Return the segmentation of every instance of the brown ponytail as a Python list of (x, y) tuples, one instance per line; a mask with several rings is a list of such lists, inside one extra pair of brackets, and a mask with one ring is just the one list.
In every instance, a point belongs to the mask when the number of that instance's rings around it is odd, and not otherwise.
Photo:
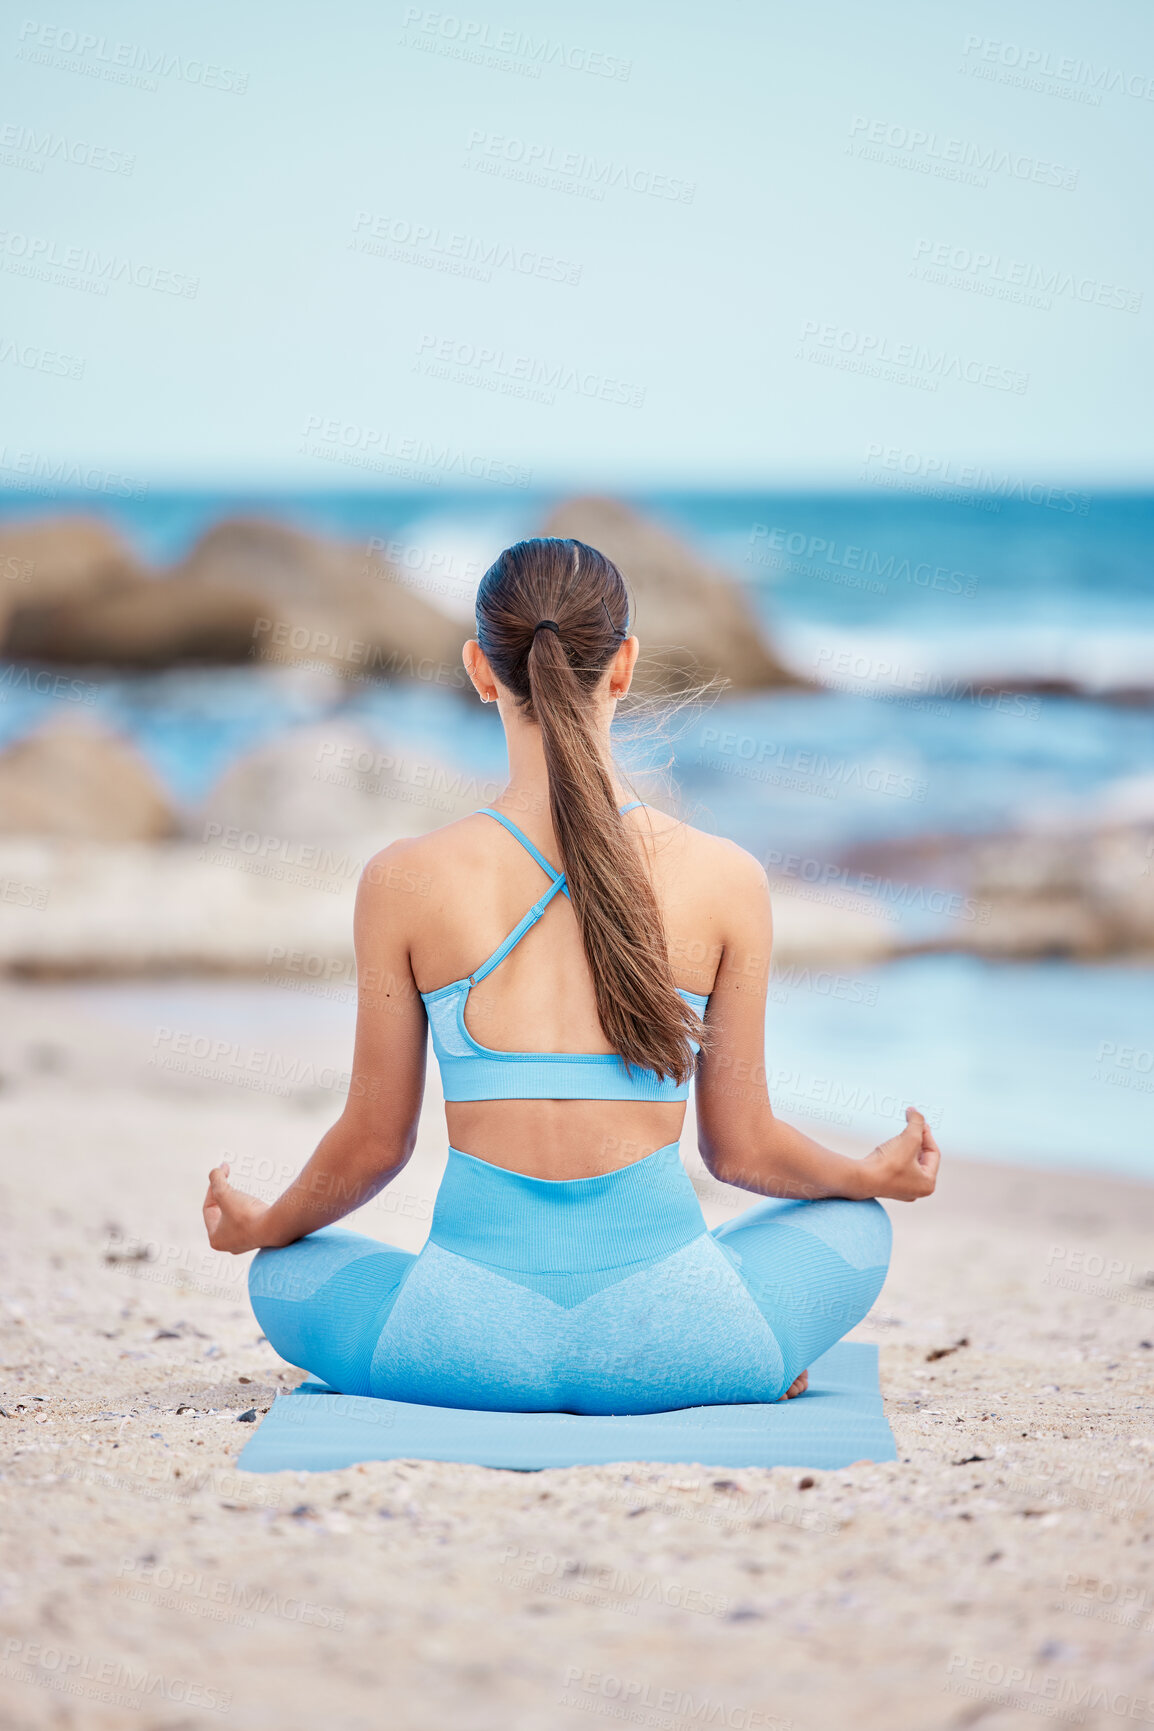
[[(504, 551), (483, 578), (477, 595), (477, 636), (495, 674), (541, 731), (548, 776), (551, 818), (594, 987), (600, 1025), (607, 1041), (625, 1062), (683, 1082), (693, 1073), (694, 1057), (689, 1040), (702, 1038), (701, 1021), (675, 988), (662, 921), (652, 882), (639, 848), (617, 810), (612, 784), (590, 729), (590, 697), (628, 631), (628, 596), (620, 572), (605, 556), (580, 541), (542, 537), (518, 543)], [(545, 620), (556, 628), (536, 629)]]

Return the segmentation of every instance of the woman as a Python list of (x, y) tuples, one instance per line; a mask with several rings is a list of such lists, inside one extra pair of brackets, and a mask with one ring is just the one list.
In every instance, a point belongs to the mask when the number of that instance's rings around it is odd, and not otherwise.
[[(891, 1227), (878, 1198), (913, 1200), (933, 1191), (940, 1154), (919, 1112), (907, 1110), (907, 1127), (860, 1162), (831, 1152), (774, 1116), (764, 1088), (764, 1014), (772, 942), (766, 876), (747, 852), (629, 799), (610, 756), (610, 724), (638, 660), (623, 579), (609, 559), (579, 541), (540, 538), (507, 549), (483, 578), (464, 666), (482, 702), (497, 702), (508, 740), (509, 785), (494, 806), (427, 836), (391, 844), (369, 864), (359, 887), (354, 930), (360, 992), (352, 1081), (345, 1110), (290, 1188), (269, 1206), (231, 1187), (226, 1165), (212, 1171), (204, 1213), (212, 1246), (237, 1253), (259, 1249), (249, 1277), (254, 1312), (276, 1351), (341, 1392), (450, 1406), (527, 1411), (642, 1413), (710, 1403), (775, 1401), (804, 1391), (808, 1365), (868, 1312), (887, 1272)], [(429, 1028), (442, 1072), (450, 1150), (426, 1248), (417, 1256), (332, 1225), (399, 1175), (415, 1147)], [(770, 1198), (709, 1233), (677, 1149), (690, 1079), (695, 1077), (699, 1149), (715, 1178)]]

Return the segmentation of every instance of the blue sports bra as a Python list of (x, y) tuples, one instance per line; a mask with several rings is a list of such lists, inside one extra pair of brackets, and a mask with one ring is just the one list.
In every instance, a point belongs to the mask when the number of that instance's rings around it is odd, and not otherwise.
[[(688, 1097), (688, 1081), (680, 1085), (647, 1069), (627, 1066), (617, 1054), (515, 1052), (490, 1049), (476, 1042), (465, 1026), (465, 1011), (469, 990), (497, 967), (538, 920), (558, 893), (569, 895), (565, 875), (557, 872), (510, 818), (489, 807), (480, 813), (496, 819), (528, 852), (551, 880), (548, 888), (499, 947), (481, 966), (468, 976), (422, 996), (426, 1008), (446, 1101), (457, 1102), (513, 1099), (679, 1101)], [(709, 998), (678, 988), (680, 995), (702, 1015)], [(636, 800), (622, 808), (622, 814), (643, 805)]]

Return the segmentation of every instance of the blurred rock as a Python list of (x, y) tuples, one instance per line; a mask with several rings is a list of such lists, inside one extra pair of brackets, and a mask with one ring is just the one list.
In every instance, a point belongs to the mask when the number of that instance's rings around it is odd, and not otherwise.
[(582, 496), (565, 502), (551, 513), (542, 533), (579, 539), (601, 551), (620, 568), (635, 602), (634, 626), (643, 644), (634, 688), (641, 692), (676, 692), (720, 676), (736, 691), (783, 687), (808, 688), (808, 682), (788, 668), (776, 654), (739, 582), (720, 568), (710, 565), (665, 529), (615, 500)]
[(359, 844), (365, 855), (399, 837), (426, 832), (478, 808), (496, 795), (500, 785), (485, 783), (424, 752), (394, 748), (381, 743), (359, 728), (337, 723), (300, 728), (257, 749), (231, 765), (207, 799), (200, 814), (199, 838), (219, 846), (242, 845), (228, 836), (244, 833), (247, 847), (265, 849), (265, 857), (275, 860), (280, 849), (321, 839)]
[[(121, 538), (97, 519), (75, 518), (14, 528), (0, 537), (0, 632), (6, 654), (24, 660), (155, 669), (184, 662), (231, 663), (253, 660), (323, 671), (353, 683), (415, 678), (459, 691), (467, 686), (460, 658), (465, 629), (401, 580), (395, 569), (369, 549), (318, 537), (280, 523), (240, 517), (219, 523), (203, 535), (180, 566), (164, 577), (145, 573)], [(633, 592), (643, 646), (638, 691), (678, 691), (721, 677), (737, 690), (806, 685), (775, 655), (739, 583), (660, 527), (609, 498), (572, 499), (554, 512), (546, 532), (577, 536), (599, 547), (620, 564)]]
[(6, 525), (0, 532), (0, 640), (8, 640), (14, 619), (27, 615), (27, 629), (33, 629), (32, 620), (63, 605), (79, 605), (123, 587), (143, 575), (128, 545), (108, 524), (96, 518), (78, 517)]
[(74, 724), (58, 724), (26, 737), (0, 754), (0, 835), (25, 835), (105, 841), (155, 841), (173, 833), (175, 813), (157, 777), (130, 744), (105, 731)]
[(971, 909), (967, 917), (944, 920), (934, 936), (899, 946), (917, 951), (957, 950), (1010, 961), (1059, 956), (1080, 960), (1154, 956), (1154, 818), (1143, 815), (1132, 821), (1110, 821), (1089, 813), (1084, 827), (1062, 831), (1039, 830), (980, 837), (938, 834), (857, 846), (845, 856), (848, 868), (895, 882), (904, 890), (924, 886), (943, 907), (952, 900)]
[[(31, 978), (126, 977), (173, 973), (264, 977), (301, 993), (354, 1002), (353, 905), (362, 864), (389, 836), (381, 832), (325, 842), (292, 840), (243, 827), (198, 841), (118, 844), (0, 836), (0, 882), (7, 886), (0, 929), (0, 971)], [(892, 952), (894, 930), (863, 897), (860, 908), (818, 906), (796, 897), (796, 882), (775, 886), (775, 959), (779, 969), (799, 970), (873, 962)]]
[(394, 569), (367, 549), (315, 537), (277, 523), (236, 519), (218, 524), (203, 536), (183, 563), (168, 575), (152, 576), (137, 563), (127, 545), (102, 522), (78, 517), (13, 528), (0, 535), (0, 642), (8, 656), (26, 660), (155, 669), (183, 662), (231, 663), (258, 660), (325, 671), (351, 681), (419, 678), (458, 691), (467, 683), (460, 660), (463, 629), (400, 580)]
[(870, 896), (841, 892), (836, 902), (813, 902), (800, 895), (797, 879), (769, 879), (773, 908), (773, 949), (775, 969), (815, 966), (821, 968), (846, 964), (868, 965), (894, 955), (897, 945), (895, 928)]
[(320, 974), (326, 996), (355, 995), (352, 955), (352, 907), (361, 861), (352, 849), (329, 860), (313, 855), (314, 869), (278, 870), (260, 858), (188, 843), (108, 844), (0, 837), (0, 881), (12, 887), (0, 926), (0, 971), (29, 978), (128, 977), (173, 973), (266, 977), (287, 967), (290, 952), (299, 952), (295, 986), (312, 991)]
[(129, 547), (108, 525), (96, 519), (73, 518), (15, 527), (0, 534), (0, 628), (4, 653), (20, 660), (156, 668), (183, 661), (235, 661), (251, 655), (255, 620), (261, 604), (255, 592), (244, 598), (231, 589), (152, 577), (138, 564)]
[(251, 654), (260, 601), (218, 586), (188, 583), (182, 579), (135, 576), (102, 593), (14, 613), (3, 649), (17, 659), (85, 665), (95, 664), (157, 670), (181, 662), (226, 663), (246, 660)]
[(1066, 956), (1089, 961), (1113, 956), (1154, 954), (1154, 826), (1136, 824), (1067, 835), (1030, 833), (992, 839), (973, 845), (969, 869), (971, 892), (984, 907), (985, 917), (971, 933), (972, 946), (983, 954), (1008, 957)]
[(419, 678), (460, 691), (466, 683), (460, 657), (465, 631), (400, 580), (392, 567), (368, 550), (312, 536), (281, 524), (251, 518), (221, 522), (200, 539), (177, 574), (181, 580), (260, 598), (250, 646), (256, 658), (291, 665), (320, 665), (351, 679)]

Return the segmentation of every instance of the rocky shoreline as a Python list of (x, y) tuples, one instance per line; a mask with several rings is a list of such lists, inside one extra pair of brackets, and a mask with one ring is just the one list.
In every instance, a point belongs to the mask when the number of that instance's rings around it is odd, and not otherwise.
[[(357, 879), (366, 861), (389, 837), (380, 831), (305, 840), (212, 819), (200, 839), (114, 842), (29, 836), (0, 838), (0, 973), (24, 978), (113, 977), (175, 973), (255, 977), (289, 973), (309, 982), (353, 981), (352, 909)], [(933, 889), (923, 894), (931, 907), (946, 899), (974, 910), (973, 919), (943, 918), (933, 936), (911, 935), (886, 898), (894, 878), (852, 873), (849, 880), (872, 887), (813, 889), (789, 877), (772, 880), (776, 958), (784, 965), (871, 964), (907, 955), (958, 952), (995, 960), (1154, 961), (1154, 879), (1150, 871), (1151, 833), (1135, 829), (1094, 836), (1080, 849), (1037, 836), (1000, 838), (974, 849), (973, 894)], [(414, 806), (398, 807), (396, 833), (413, 833)], [(904, 880), (896, 884), (906, 905), (917, 905), (919, 886)]]
[[(306, 533), (283, 523), (244, 517), (225, 519), (204, 532), (181, 562), (163, 571), (148, 570), (120, 534), (98, 517), (69, 516), (0, 528), (0, 570), (9, 580), (0, 585), (0, 653), (17, 661), (79, 667), (101, 666), (141, 671), (186, 664), (271, 664), (326, 669), (343, 679), (424, 677), (460, 691), (462, 627), (386, 558), (376, 540), (358, 545)], [(805, 686), (809, 683), (786, 666), (767, 638), (740, 584), (633, 509), (607, 498), (573, 498), (554, 512), (542, 532), (572, 536), (599, 546), (627, 568), (636, 624), (646, 646), (635, 682), (640, 693), (677, 692), (718, 681), (737, 691)]]
[[(367, 859), (394, 839), (439, 827), (493, 799), (498, 785), (431, 754), (390, 748), (339, 714), (290, 730), (235, 761), (196, 805), (179, 807), (130, 743), (91, 724), (55, 724), (0, 752), (0, 969), (24, 976), (118, 976), (165, 971), (261, 975), (273, 965), (275, 949), (307, 955), (318, 972), (351, 967), (351, 911), (356, 882)], [(1154, 960), (1154, 823), (1133, 820), (1060, 833), (1037, 831), (978, 837), (937, 836), (854, 849), (816, 882), (771, 867), (778, 954), (785, 963), (868, 962), (912, 954), (955, 950), (992, 959)], [(654, 804), (664, 803), (660, 790), (642, 789)]]
[[(56, 718), (0, 751), (0, 970), (31, 976), (154, 973), (166, 970), (261, 975), (278, 945), (341, 970), (350, 964), (351, 897), (362, 862), (394, 838), (435, 828), (492, 799), (498, 788), (434, 752), (389, 746), (342, 709), (365, 684), (419, 680), (452, 694), (464, 690), (460, 648), (466, 628), (421, 593), (374, 547), (337, 543), (281, 524), (237, 517), (212, 526), (174, 569), (152, 573), (104, 521), (64, 517), (0, 529), (0, 651), (12, 659), (5, 698), (27, 692), (59, 696)], [(981, 836), (944, 835), (855, 848), (828, 863), (833, 880), (814, 885), (779, 871), (774, 883), (779, 952), (787, 962), (871, 961), (926, 951), (962, 951), (993, 959), (1154, 957), (1154, 823), (1146, 793), (1133, 811), (1068, 827)], [(767, 637), (742, 586), (636, 510), (606, 498), (574, 498), (556, 507), (542, 529), (578, 537), (602, 548), (627, 571), (646, 652), (640, 671), (641, 698), (784, 690), (816, 690), (791, 671)], [(313, 717), (235, 758), (201, 800), (179, 803), (129, 741), (95, 723), (80, 697), (110, 670), (139, 675), (195, 665), (248, 667), (255, 699), (286, 715), (307, 686)]]

